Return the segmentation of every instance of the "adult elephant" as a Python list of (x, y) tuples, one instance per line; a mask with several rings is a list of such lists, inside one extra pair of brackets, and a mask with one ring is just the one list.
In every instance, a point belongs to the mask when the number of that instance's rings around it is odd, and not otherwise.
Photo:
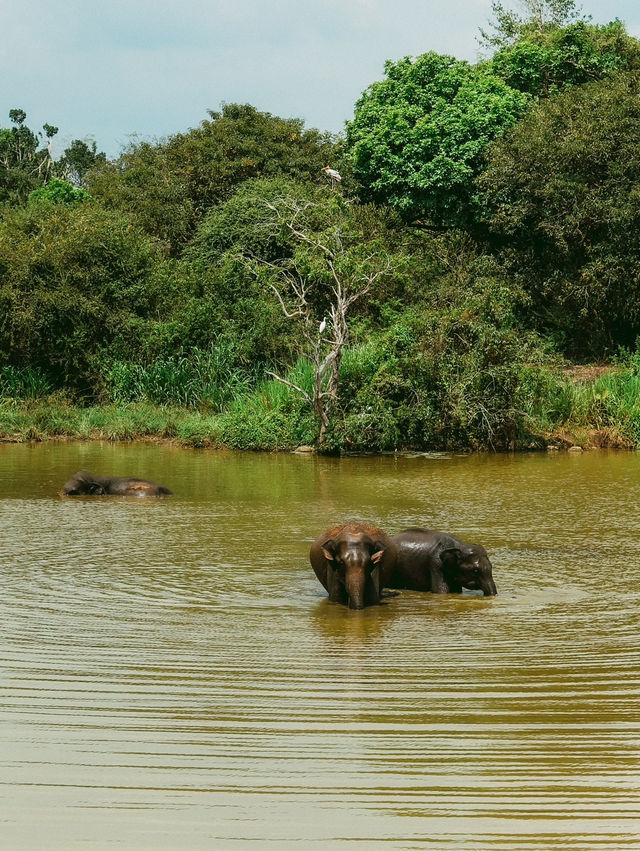
[(485, 596), (498, 595), (492, 572), (492, 565), (484, 548), (480, 545), (466, 543), (449, 533), (412, 527), (391, 538), (397, 549), (397, 560), (389, 585), (393, 588), (400, 588), (437, 593), (461, 593), (463, 588), (482, 591)]
[(362, 609), (366, 606), (379, 604), (383, 588), (387, 584), (395, 568), (396, 548), (387, 534), (377, 527), (361, 522), (350, 522), (324, 531), (311, 545), (310, 562), (319, 581), (328, 592), (330, 601), (346, 604), (352, 609)]
[(61, 493), (68, 496), (85, 495), (115, 495), (138, 496), (154, 496), (169, 495), (173, 492), (161, 485), (147, 480), (130, 477), (101, 476), (84, 471), (78, 471), (64, 484)]

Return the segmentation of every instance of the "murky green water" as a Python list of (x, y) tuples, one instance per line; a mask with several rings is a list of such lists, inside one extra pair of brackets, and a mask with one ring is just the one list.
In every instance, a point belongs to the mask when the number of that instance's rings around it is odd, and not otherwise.
[[(0, 446), (0, 624), (3, 674), (0, 686), (0, 833), (6, 849), (294, 849), (585, 849), (640, 848), (640, 454), (321, 459), (301, 456), (201, 453), (159, 446), (68, 445)], [(355, 612), (327, 602), (307, 562), (308, 542), (327, 526), (350, 517), (365, 518), (394, 533), (410, 523), (445, 529), (488, 548), (500, 596), (435, 596), (404, 592), (381, 607)], [(110, 498), (60, 499), (56, 490), (80, 467), (94, 472), (145, 476), (170, 486), (177, 495), (164, 501)]]

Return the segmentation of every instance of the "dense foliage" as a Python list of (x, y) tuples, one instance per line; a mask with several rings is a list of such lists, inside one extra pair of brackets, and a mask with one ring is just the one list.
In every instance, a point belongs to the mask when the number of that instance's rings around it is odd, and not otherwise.
[(540, 330), (551, 331), (562, 348), (574, 356), (597, 356), (620, 345), (633, 345), (640, 330), (640, 166), (636, 153), (640, 148), (640, 76), (634, 72), (573, 89), (540, 104), (503, 140), (492, 149), (486, 169), (478, 180), (490, 242), (513, 278), (518, 279), (532, 298), (524, 320)]
[(577, 86), (603, 78), (619, 70), (635, 70), (640, 68), (640, 48), (636, 39), (629, 37), (621, 21), (615, 21), (605, 26), (590, 25), (583, 20), (566, 27), (525, 28), (519, 39), (513, 43), (502, 46), (494, 55), (491, 61), (492, 71), (512, 88), (536, 96), (545, 97), (557, 92), (568, 86)]
[(132, 332), (137, 320), (152, 314), (158, 302), (154, 270), (154, 247), (146, 236), (128, 222), (90, 203), (73, 204), (35, 203), (25, 209), (17, 208), (6, 213), (0, 223), (0, 364), (39, 367), (60, 385), (87, 388), (96, 377), (95, 356), (117, 340), (125, 340)]
[[(113, 161), (90, 140), (76, 140), (56, 159), (52, 143), (56, 127), (30, 130), (23, 110), (10, 110), (11, 127), (0, 130), (0, 399), (0, 433), (34, 436), (59, 433), (120, 438), (149, 433), (197, 444), (268, 449), (318, 441), (333, 451), (541, 446), (577, 430), (593, 442), (640, 445), (637, 339), (640, 335), (640, 169), (640, 51), (619, 21), (599, 26), (581, 17), (572, 0), (524, 0), (525, 18), (495, 2), (493, 32), (483, 38), (491, 54), (474, 65), (434, 53), (387, 63), (385, 78), (369, 87), (358, 102), (344, 140), (241, 104), (226, 104), (195, 128), (159, 141), (134, 141)], [(566, 359), (609, 363), (607, 374), (584, 385), (565, 376)], [(342, 173), (337, 186), (321, 170), (328, 165)]]
[(339, 149), (330, 135), (306, 129), (299, 119), (283, 119), (257, 110), (249, 105), (225, 104), (220, 112), (211, 112), (198, 128), (174, 136), (164, 142), (132, 144), (118, 159), (93, 170), (88, 177), (88, 190), (108, 207), (133, 216), (150, 235), (157, 237), (171, 254), (178, 254), (193, 236), (196, 227), (208, 210), (229, 198), (245, 180), (285, 174), (293, 179), (318, 182), (321, 178), (320, 169), (340, 157)]
[(528, 96), (513, 89), (483, 66), (477, 66), (432, 52), (385, 65), (386, 79), (371, 86), (356, 104), (354, 119), (347, 125), (347, 140), (353, 159), (354, 174), (361, 181), (363, 198), (387, 203), (409, 221), (426, 217), (429, 221), (458, 223), (467, 211), (471, 189), (486, 146), (522, 115), (528, 103)]
[(476, 215), (473, 203), (473, 181), (483, 170), (489, 145), (522, 118), (531, 102), (554, 95), (566, 86), (573, 87), (607, 77), (614, 72), (640, 69), (640, 42), (629, 36), (620, 20), (600, 27), (580, 18), (572, 0), (524, 0), (531, 14), (525, 20), (494, 2), (494, 34), (483, 33), (485, 43), (495, 51), (489, 59), (474, 65), (432, 52), (384, 64), (386, 78), (371, 85), (356, 104), (353, 120), (347, 124), (346, 139), (355, 175), (361, 183), (361, 197), (390, 205), (409, 222), (446, 226), (472, 226)]

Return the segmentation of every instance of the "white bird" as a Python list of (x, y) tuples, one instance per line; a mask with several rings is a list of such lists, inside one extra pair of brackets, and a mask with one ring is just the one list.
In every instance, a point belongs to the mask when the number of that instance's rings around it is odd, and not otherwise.
[(341, 182), (341, 176), (338, 171), (329, 167), (325, 167), (321, 169), (331, 180), (331, 184), (332, 188), (336, 185), (334, 184)]
[(326, 327), (326, 318), (323, 318), (322, 322), (320, 323), (319, 330), (319, 334), (322, 334), (324, 331)]

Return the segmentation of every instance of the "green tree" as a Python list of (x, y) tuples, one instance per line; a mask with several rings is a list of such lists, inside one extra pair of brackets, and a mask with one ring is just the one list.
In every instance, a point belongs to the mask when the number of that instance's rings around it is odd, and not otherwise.
[(300, 119), (285, 119), (260, 111), (249, 105), (225, 104), (220, 112), (209, 112), (209, 117), (200, 126), (156, 144), (145, 142), (133, 145), (115, 162), (91, 171), (88, 177), (88, 190), (108, 206), (134, 215), (146, 230), (164, 242), (172, 254), (179, 253), (194, 233), (196, 227), (210, 208), (227, 200), (244, 181), (261, 177), (287, 176), (295, 180), (322, 181), (321, 167), (337, 162), (341, 151), (331, 136), (312, 129), (306, 130)]
[(62, 155), (55, 164), (55, 171), (58, 176), (70, 182), (77, 187), (84, 187), (88, 172), (97, 166), (106, 163), (106, 153), (97, 151), (97, 143), (92, 140), (88, 142), (84, 140), (76, 139), (64, 151)]
[(203, 335), (216, 333), (239, 341), (241, 358), (259, 369), (271, 364), (285, 365), (290, 363), (295, 351), (294, 336), (276, 301), (263, 284), (250, 271), (243, 258), (254, 257), (271, 262), (292, 256), (293, 248), (290, 234), (276, 224), (268, 208), (280, 199), (314, 201), (315, 222), (318, 229), (329, 221), (326, 211), (322, 211), (322, 201), (331, 200), (333, 194), (325, 187), (316, 187), (279, 177), (245, 181), (228, 200), (210, 209), (183, 255), (181, 265), (189, 268), (193, 280), (198, 282), (197, 295), (193, 302), (190, 329), (185, 328), (185, 335), (199, 346), (204, 345)]
[(513, 88), (538, 96), (547, 96), (569, 85), (579, 85), (599, 79), (619, 70), (631, 70), (640, 68), (640, 42), (627, 34), (623, 23), (617, 20), (605, 25), (594, 25), (583, 19), (577, 20), (578, 14), (571, 0), (529, 0), (526, 5), (532, 15), (525, 20), (508, 12), (499, 4), (493, 4), (498, 21), (493, 39), (485, 34), (485, 42), (497, 48), (491, 60), (492, 70)]
[(42, 202), (46, 202), (72, 204), (79, 203), (89, 200), (93, 200), (89, 194), (83, 189), (74, 187), (72, 184), (58, 178), (52, 178), (46, 185), (32, 191), (28, 198), (28, 203)]
[(88, 191), (107, 208), (132, 218), (151, 236), (157, 239), (167, 254), (178, 254), (183, 248), (194, 227), (195, 219), (192, 201), (189, 197), (185, 178), (167, 157), (165, 144), (140, 143), (132, 144), (114, 161), (100, 162), (86, 173), (85, 180)]
[(150, 239), (128, 221), (93, 204), (35, 203), (26, 207), (7, 210), (0, 221), (0, 365), (39, 367), (58, 385), (88, 391), (94, 389), (99, 358), (105, 351), (110, 353), (118, 346), (134, 350), (140, 347), (141, 322), (157, 315), (162, 298), (154, 272), (158, 253)]
[(493, 32), (481, 30), (481, 44), (489, 47), (500, 49), (511, 45), (535, 32), (541, 34), (567, 26), (579, 20), (585, 20), (581, 15), (581, 11), (574, 0), (520, 0), (519, 5), (526, 13), (524, 17), (498, 0), (493, 0), (491, 5), (493, 17), (489, 22)]
[(27, 116), (24, 110), (16, 108), (9, 111), (9, 117), (14, 126), (10, 128), (0, 128), (0, 202), (15, 204), (24, 202), (32, 190), (46, 183), (49, 178), (52, 164), (51, 141), (59, 129), (47, 123), (43, 125), (44, 136), (48, 141), (42, 147), (43, 133), (33, 131), (25, 125)]
[(281, 118), (258, 110), (247, 104), (224, 104), (220, 112), (209, 111), (210, 118), (202, 122), (199, 128), (172, 137), (167, 146), (167, 155), (175, 168), (179, 166), (188, 183), (189, 197), (193, 200), (195, 212), (199, 217), (212, 206), (230, 197), (241, 183), (249, 179), (285, 175), (294, 180), (322, 181), (321, 168), (331, 163), (339, 152), (331, 135), (314, 129), (305, 129), (302, 120)]
[(473, 66), (452, 57), (429, 52), (413, 60), (408, 57), (396, 63), (386, 62), (386, 79), (371, 85), (356, 104), (354, 118), (347, 126), (347, 141), (352, 158), (354, 175), (361, 181), (363, 199), (390, 204), (406, 221), (425, 220), (436, 224), (460, 222), (467, 216), (474, 179), (480, 171), (487, 146), (520, 118), (529, 103), (529, 96), (511, 88), (484, 66)]
[(528, 320), (543, 330), (552, 331), (565, 350), (573, 356), (597, 356), (619, 345), (632, 345), (640, 331), (640, 165), (637, 154), (640, 147), (640, 75), (627, 73), (567, 91), (541, 102), (505, 138), (493, 144), (486, 169), (477, 182), (489, 241), (511, 274), (521, 281), (532, 300)]

